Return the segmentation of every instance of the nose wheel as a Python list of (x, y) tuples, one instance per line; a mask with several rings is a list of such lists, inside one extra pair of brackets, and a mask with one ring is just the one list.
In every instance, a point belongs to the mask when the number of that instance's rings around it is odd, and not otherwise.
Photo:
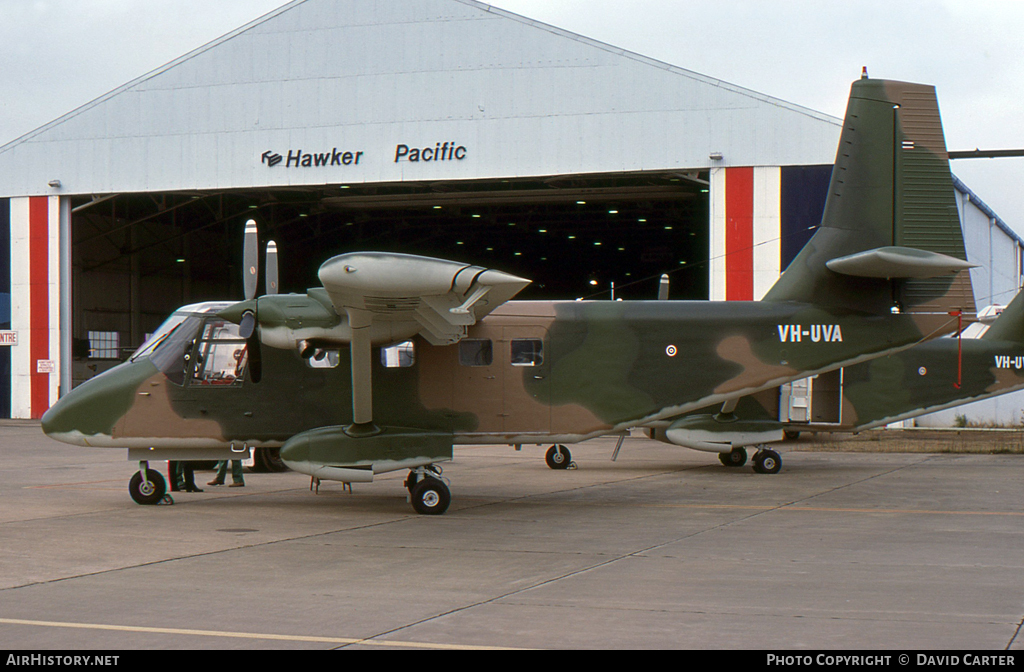
[(167, 490), (166, 482), (159, 472), (148, 468), (148, 463), (143, 462), (140, 466), (140, 471), (133, 475), (129, 483), (129, 492), (133, 500), (139, 505), (156, 505), (165, 497)]
[(547, 466), (554, 470), (565, 470), (570, 469), (573, 465), (571, 453), (567, 447), (563, 445), (554, 445), (549, 448), (546, 454), (545, 459)]

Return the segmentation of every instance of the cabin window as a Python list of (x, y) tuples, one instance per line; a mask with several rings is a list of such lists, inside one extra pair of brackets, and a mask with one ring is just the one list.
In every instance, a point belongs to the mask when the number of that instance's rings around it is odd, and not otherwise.
[(543, 341), (539, 339), (513, 339), (511, 342), (511, 362), (512, 366), (523, 367), (533, 367), (540, 366), (543, 362)]
[(381, 349), (381, 363), (386, 368), (411, 368), (415, 363), (415, 347), (413, 342), (409, 341), (389, 347)]
[(312, 355), (307, 359), (307, 363), (310, 368), (319, 369), (330, 369), (337, 368), (340, 362), (340, 351), (336, 349), (321, 349), (317, 348)]
[(461, 366), (474, 367), (481, 367), (490, 366), (493, 361), (493, 350), (492, 341), (488, 339), (467, 339), (459, 342), (459, 358)]
[(206, 324), (199, 342), (195, 350), (196, 361), (194, 367), (193, 384), (210, 385), (233, 386), (242, 384), (247, 363), (247, 343), (238, 336), (238, 326), (232, 323), (218, 320)]
[(88, 331), (89, 351), (89, 359), (120, 359), (120, 353), (119, 332)]

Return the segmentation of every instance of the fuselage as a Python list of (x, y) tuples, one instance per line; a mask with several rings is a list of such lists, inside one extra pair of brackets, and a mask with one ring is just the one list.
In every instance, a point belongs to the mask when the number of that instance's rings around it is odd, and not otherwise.
[[(407, 427), (453, 434), (455, 443), (569, 443), (665, 420), (689, 411), (911, 346), (934, 327), (921, 325), (921, 316), (836, 313), (797, 302), (510, 302), (469, 328), (467, 337), (455, 345), (433, 346), (418, 336), (406, 343), (373, 350), (373, 421), (380, 426)], [(131, 360), (84, 384), (60, 400), (43, 419), (44, 430), (54, 438), (78, 445), (138, 448), (191, 448), (197, 451), (229, 445), (278, 446), (296, 434), (320, 427), (348, 425), (352, 420), (351, 370), (348, 346), (320, 347), (307, 358), (295, 350), (262, 346), (262, 377), (256, 384), (247, 373), (249, 352), (235, 325), (216, 315), (225, 304), (203, 304), (178, 311)]]
[(835, 425), (811, 423), (807, 428), (818, 431), (859, 431), (1015, 391), (1024, 388), (1024, 344), (1019, 342), (982, 339), (965, 339), (959, 344), (956, 339), (945, 338), (928, 342), (902, 352), (844, 369), (843, 379), (843, 412), (841, 422)]

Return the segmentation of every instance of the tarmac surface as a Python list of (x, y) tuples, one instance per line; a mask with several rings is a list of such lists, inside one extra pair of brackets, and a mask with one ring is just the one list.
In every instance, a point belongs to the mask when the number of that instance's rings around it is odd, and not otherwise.
[(311, 492), (309, 478), (296, 474), (246, 474), (246, 488), (207, 487), (211, 472), (196, 473), (204, 493), (174, 493), (175, 505), (138, 506), (128, 497), (127, 482), (139, 465), (127, 462), (125, 451), (77, 448), (50, 441), (33, 422), (0, 425), (0, 650), (275, 649), (456, 649), (469, 648), (624, 649), (1023, 650), (1024, 641), (1024, 454), (788, 452), (780, 475), (755, 475), (750, 468), (727, 469), (713, 456), (630, 437), (613, 464), (614, 439), (571, 447), (578, 470), (551, 472), (543, 462), (544, 447), (464, 447), (445, 471), (454, 501), (444, 517), (418, 517), (407, 503), (402, 471), (346, 492), (340, 484), (324, 483), (318, 495)]

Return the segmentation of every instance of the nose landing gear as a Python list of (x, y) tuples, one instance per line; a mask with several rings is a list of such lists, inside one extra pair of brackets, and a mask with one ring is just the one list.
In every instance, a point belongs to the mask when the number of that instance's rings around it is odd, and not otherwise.
[(547, 466), (554, 470), (565, 470), (574, 468), (571, 453), (567, 447), (563, 445), (554, 445), (549, 448), (546, 454), (545, 459)]
[(133, 500), (139, 505), (154, 505), (163, 501), (167, 493), (166, 481), (159, 472), (148, 468), (148, 462), (144, 461), (140, 463), (140, 471), (133, 475), (129, 483), (129, 493)]

